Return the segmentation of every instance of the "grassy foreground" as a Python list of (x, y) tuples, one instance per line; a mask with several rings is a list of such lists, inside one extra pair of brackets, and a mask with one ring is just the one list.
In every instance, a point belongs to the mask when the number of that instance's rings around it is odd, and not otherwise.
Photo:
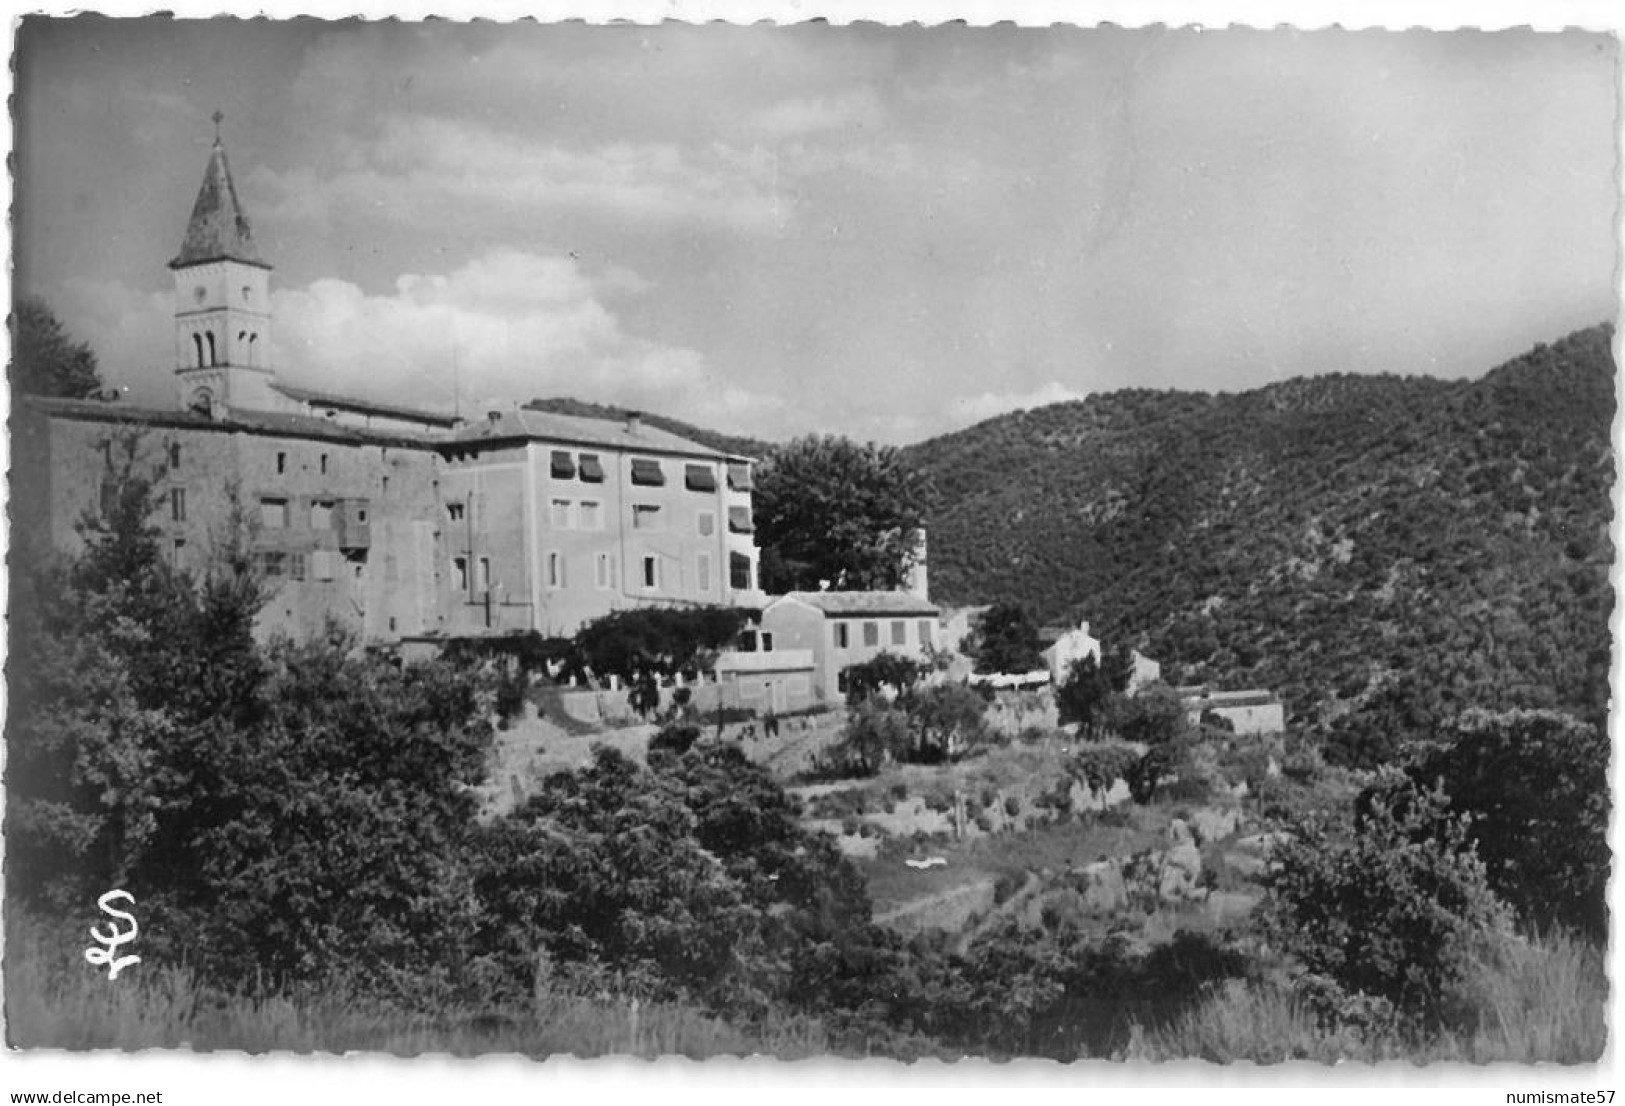
[(1560, 934), (1527, 940), (1509, 939), (1482, 957), (1456, 995), (1462, 1028), (1419, 1042), (1390, 1031), (1326, 1028), (1307, 1005), (1283, 987), (1257, 982), (1233, 981), (1165, 1027), (1147, 1032), (1137, 1030), (1123, 1058), (1154, 1061), (1196, 1058), (1225, 1063), (1241, 1059), (1270, 1064), (1292, 1060), (1425, 1063), (1436, 1062), (1595, 1063), (1606, 1046), (1608, 985), (1602, 951), (1575, 938)]
[(301, 1001), (287, 996), (256, 998), (218, 992), (201, 984), (188, 967), (144, 962), (124, 969), (115, 981), (83, 961), (72, 941), (57, 940), (40, 925), (14, 922), (6, 945), (5, 1008), (9, 1045), (22, 1048), (107, 1049), (173, 1048), (215, 1050), (320, 1052), (373, 1051), (404, 1055), (440, 1052), (462, 1055), (514, 1053), (538, 1057), (551, 1055), (660, 1057), (770, 1054), (787, 1060), (826, 1053), (823, 1033), (816, 1022), (796, 1018), (749, 1034), (689, 1006), (543, 991), (531, 1007), (449, 1009), (433, 1014), (409, 1012), (378, 1001), (326, 992)]

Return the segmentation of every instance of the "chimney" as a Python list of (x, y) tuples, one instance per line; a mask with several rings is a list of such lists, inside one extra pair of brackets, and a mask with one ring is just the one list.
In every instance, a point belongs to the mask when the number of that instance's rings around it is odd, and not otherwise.
[(905, 578), (905, 590), (910, 594), (922, 600), (929, 601), (927, 540), (925, 528), (917, 528), (909, 534), (911, 551), (911, 563)]
[(631, 410), (625, 412), (625, 429), (628, 434), (636, 434), (640, 432), (642, 423), (642, 417), (640, 412)]
[(489, 410), (487, 414), (488, 423), (494, 427), (501, 419), (502, 412), (498, 410)]

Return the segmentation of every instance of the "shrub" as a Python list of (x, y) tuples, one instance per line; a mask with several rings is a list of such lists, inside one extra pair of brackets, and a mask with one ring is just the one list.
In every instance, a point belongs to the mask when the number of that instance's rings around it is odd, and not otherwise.
[(999, 875), (995, 882), (993, 892), (993, 900), (995, 905), (1001, 905), (1008, 901), (1025, 883), (1025, 876), (1021, 873), (1007, 871)]
[(922, 667), (912, 659), (884, 650), (867, 661), (845, 667), (840, 674), (849, 704), (855, 704), (889, 690), (897, 696), (902, 696), (917, 683), (923, 673)]
[(665, 726), (649, 739), (648, 751), (652, 759), (656, 754), (667, 753), (677, 757), (689, 751), (698, 740), (701, 734), (699, 727), (689, 724), (674, 724)]
[(973, 690), (964, 684), (943, 683), (930, 686), (916, 692), (908, 706), (909, 718), (919, 737), (919, 751), (946, 757), (980, 743), (986, 736), (985, 712), (988, 704)]
[(908, 715), (877, 697), (870, 697), (855, 704), (849, 709), (846, 727), (841, 741), (834, 749), (835, 756), (853, 775), (872, 776), (888, 761), (897, 757), (911, 746), (912, 736)]
[(1007, 796), (1004, 802), (1004, 809), (1007, 817), (1014, 818), (1018, 816), (1021, 810), (1021, 804), (1018, 796)]
[(1472, 712), (1463, 714), (1416, 754), (1408, 773), (1424, 787), (1437, 781), (1448, 795), (1450, 810), (1473, 815), (1471, 836), (1496, 891), (1528, 919), (1540, 926), (1565, 925), (1599, 937), (1607, 932), (1606, 892), (1611, 857), (1607, 839), (1610, 804), (1607, 777), (1611, 749), (1605, 730), (1553, 711)]
[(1076, 748), (1068, 765), (1073, 776), (1083, 781), (1093, 792), (1107, 791), (1117, 780), (1126, 780), (1141, 755), (1132, 747), (1120, 742), (1104, 742), (1080, 745)]
[(1504, 909), (1490, 889), (1483, 864), (1472, 851), (1465, 818), (1450, 815), (1441, 792), (1418, 790), (1391, 774), (1367, 795), (1362, 818), (1353, 827), (1314, 815), (1290, 826), (1291, 838), (1276, 847), (1261, 916), (1265, 931), (1313, 975), (1325, 977), (1345, 994), (1388, 1001), (1417, 1027), (1436, 1028), (1443, 1020), (1446, 991), (1462, 977), (1477, 943), (1506, 922)]
[(1163, 794), (1166, 799), (1177, 802), (1200, 803), (1207, 801), (1213, 795), (1213, 780), (1205, 773), (1187, 768), (1163, 789)]

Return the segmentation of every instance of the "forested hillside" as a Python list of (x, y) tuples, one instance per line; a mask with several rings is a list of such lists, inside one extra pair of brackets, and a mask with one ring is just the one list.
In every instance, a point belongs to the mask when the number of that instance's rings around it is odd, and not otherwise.
[(910, 448), (908, 458), (932, 477), (940, 494), (930, 525), (933, 597), (943, 603), (1023, 602), (1040, 618), (1087, 617), (1107, 640), (1131, 640), (1172, 668), (1175, 679), (1279, 688), (1302, 720), (1354, 747), (1422, 726), (1464, 707), (1558, 706), (1600, 718), (1608, 703), (1611, 423), (1615, 406), (1611, 327), (1602, 325), (1540, 347), (1476, 380), (1338, 376), (1297, 379), (1236, 396), (1128, 391), (1006, 416)]

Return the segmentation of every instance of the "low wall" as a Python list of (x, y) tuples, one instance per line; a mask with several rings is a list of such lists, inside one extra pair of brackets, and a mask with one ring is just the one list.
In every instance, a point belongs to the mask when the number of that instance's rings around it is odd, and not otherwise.
[[(818, 706), (809, 678), (779, 673), (742, 674), (722, 682), (710, 680), (682, 685), (673, 684), (660, 687), (660, 709), (668, 709), (679, 686), (686, 686), (690, 694), (689, 704), (701, 715), (714, 714), (718, 709), (754, 711), (759, 718), (775, 711), (782, 713), (802, 711)], [(623, 726), (645, 722), (630, 708), (628, 688), (623, 684), (609, 688), (586, 688), (562, 691), (559, 696), (561, 709), (572, 718), (589, 725)], [(776, 707), (772, 684), (779, 688)]]

